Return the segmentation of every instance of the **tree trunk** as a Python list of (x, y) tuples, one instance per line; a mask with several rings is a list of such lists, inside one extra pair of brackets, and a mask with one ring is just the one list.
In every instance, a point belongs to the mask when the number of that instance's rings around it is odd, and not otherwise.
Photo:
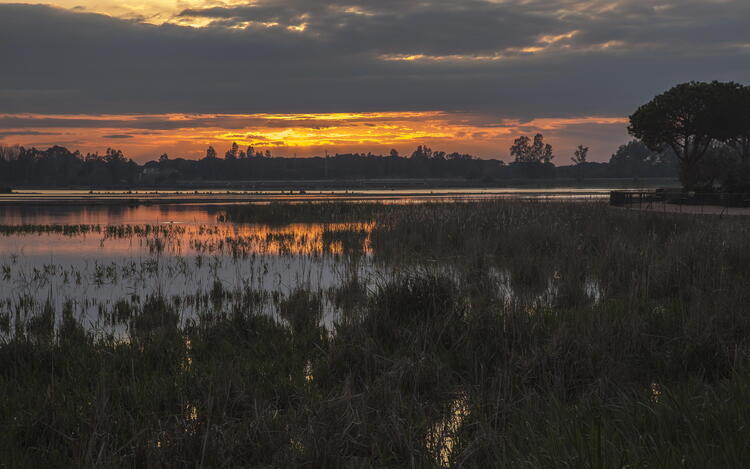
[(679, 176), (684, 190), (689, 191), (694, 191), (697, 189), (699, 176), (698, 175), (697, 166), (696, 162), (688, 160), (682, 160), (680, 164)]

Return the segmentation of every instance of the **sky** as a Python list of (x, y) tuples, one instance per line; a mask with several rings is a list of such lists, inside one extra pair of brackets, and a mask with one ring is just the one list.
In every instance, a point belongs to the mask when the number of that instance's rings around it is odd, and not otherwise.
[(167, 153), (172, 157), (200, 158), (211, 144), (222, 154), (233, 142), (285, 156), (305, 156), (352, 152), (386, 153), (393, 147), (404, 155), (423, 143), (437, 150), (510, 160), (508, 149), (516, 137), (541, 132), (554, 147), (558, 165), (568, 163), (578, 143), (591, 147), (590, 159), (604, 162), (627, 139), (627, 117), (640, 105), (675, 84), (693, 80), (750, 82), (750, 1), (744, 0), (332, 0), (137, 0), (61, 0), (32, 4), (0, 0), (0, 143), (42, 147), (58, 144), (89, 153), (117, 147), (139, 162)]

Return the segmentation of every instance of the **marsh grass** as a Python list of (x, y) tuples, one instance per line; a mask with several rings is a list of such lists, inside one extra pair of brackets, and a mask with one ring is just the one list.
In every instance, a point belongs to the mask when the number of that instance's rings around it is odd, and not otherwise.
[[(218, 277), (209, 291), (177, 300), (157, 296), (114, 304), (118, 320), (129, 325), (126, 337), (100, 336), (80, 325), (71, 304), (59, 312), (50, 304), (18, 303), (18, 316), (7, 315), (9, 333), (0, 347), (0, 421), (0, 459), (9, 467), (130, 467), (134, 466), (273, 467), (746, 467), (750, 454), (745, 435), (750, 421), (750, 220), (624, 212), (599, 204), (486, 202), (453, 204), (419, 204), (372, 209), (372, 229), (331, 235), (331, 240), (356, 246), (337, 253), (354, 267), (367, 255), (377, 265), (390, 266), (392, 273), (369, 284), (357, 276), (357, 267), (346, 268), (338, 286), (323, 291), (303, 284), (285, 293), (230, 288)], [(298, 220), (304, 208), (276, 206), (263, 214), (282, 220)], [(343, 312), (330, 330), (320, 324), (326, 300), (336, 304)], [(211, 306), (203, 314), (184, 320), (180, 309), (197, 300)], [(322, 208), (326, 222), (349, 208)], [(263, 309), (272, 301), (276, 315)]]
[(72, 236), (90, 233), (101, 233), (102, 229), (100, 225), (83, 225), (79, 224), (75, 225), (57, 224), (47, 225), (25, 224), (23, 225), (0, 225), (0, 235), (4, 236), (30, 234), (48, 234), (52, 233)]

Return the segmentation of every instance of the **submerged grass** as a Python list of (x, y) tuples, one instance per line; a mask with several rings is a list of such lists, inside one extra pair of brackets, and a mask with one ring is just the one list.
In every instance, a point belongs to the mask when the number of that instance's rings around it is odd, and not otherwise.
[[(275, 316), (262, 309), (264, 292), (230, 292), (218, 278), (206, 296), (213, 313), (182, 321), (179, 308), (187, 301), (152, 296), (141, 302), (115, 302), (116, 316), (129, 328), (124, 336), (100, 336), (79, 325), (70, 305), (58, 312), (48, 303), (24, 321), (6, 317), (9, 331), (0, 347), (0, 464), (12, 467), (127, 466), (282, 467), (746, 467), (750, 454), (746, 433), (750, 420), (750, 220), (621, 212), (599, 204), (488, 202), (481, 203), (390, 206), (372, 210), (372, 229), (325, 235), (347, 246), (340, 254), (355, 263), (368, 244), (373, 262), (392, 266), (393, 274), (367, 287), (352, 268), (336, 287), (324, 292), (301, 286), (274, 298)], [(332, 330), (320, 326), (326, 297), (344, 311)], [(273, 213), (281, 219), (297, 219), (302, 208), (277, 206)]]

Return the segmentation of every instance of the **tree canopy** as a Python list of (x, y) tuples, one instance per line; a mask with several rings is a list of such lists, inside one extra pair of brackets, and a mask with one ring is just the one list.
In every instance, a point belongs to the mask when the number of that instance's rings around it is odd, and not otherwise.
[(680, 84), (655, 97), (649, 102), (639, 107), (630, 117), (629, 132), (644, 143), (652, 151), (661, 152), (668, 148), (673, 151), (680, 163), (680, 177), (684, 187), (689, 190), (699, 189), (707, 183), (702, 178), (699, 164), (711, 147), (712, 143), (736, 141), (741, 147), (740, 135), (750, 133), (748, 129), (747, 109), (741, 104), (747, 96), (747, 88), (733, 82), (724, 83), (715, 81), (710, 83), (694, 82)]
[(526, 136), (522, 136), (516, 139), (510, 149), (510, 153), (516, 163), (550, 163), (554, 156), (552, 146), (543, 142), (544, 137), (541, 133), (537, 133), (532, 140)]
[(570, 159), (575, 165), (579, 165), (587, 163), (587, 157), (589, 148), (582, 145), (578, 145), (578, 146), (574, 152), (574, 156)]

